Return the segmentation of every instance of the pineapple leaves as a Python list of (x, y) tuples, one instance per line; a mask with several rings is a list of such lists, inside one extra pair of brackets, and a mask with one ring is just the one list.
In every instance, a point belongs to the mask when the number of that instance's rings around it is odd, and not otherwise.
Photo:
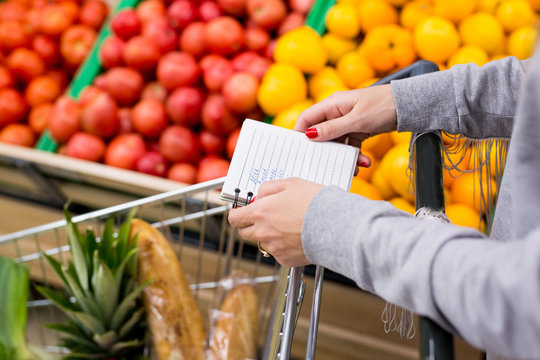
[(113, 245), (114, 237), (114, 222), (112, 216), (106, 220), (103, 234), (100, 245), (99, 252), (99, 257), (105, 261), (108, 266), (112, 269), (116, 266), (116, 258), (112, 256), (112, 252), (111, 250)]
[(117, 305), (119, 292), (119, 287), (116, 286), (115, 278), (108, 266), (104, 263), (101, 263), (98, 268), (97, 273), (94, 273), (96, 282), (93, 282), (94, 291), (96, 300), (103, 313), (106, 324), (109, 324), (112, 314)]
[(118, 332), (119, 338), (123, 338), (129, 334), (135, 327), (144, 314), (144, 308), (140, 308), (139, 310), (135, 311), (131, 317), (126, 321), (125, 321)]
[(149, 280), (139, 285), (130, 293), (126, 296), (118, 306), (112, 320), (111, 324), (111, 328), (116, 330), (124, 323), (125, 319), (129, 312), (135, 306), (135, 301), (146, 286), (152, 282), (152, 280)]
[(66, 229), (68, 236), (68, 240), (70, 247), (77, 276), (80, 284), (82, 288), (87, 293), (89, 289), (88, 278), (88, 261), (86, 255), (83, 251), (81, 242), (82, 239), (75, 224), (74, 225), (69, 219), (67, 224)]

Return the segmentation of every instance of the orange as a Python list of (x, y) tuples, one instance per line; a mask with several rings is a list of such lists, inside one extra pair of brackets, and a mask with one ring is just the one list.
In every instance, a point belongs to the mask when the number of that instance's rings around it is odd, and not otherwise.
[(459, 31), (463, 44), (480, 46), (489, 53), (494, 53), (498, 45), (502, 40), (504, 36), (504, 29), (497, 19), (492, 15), (488, 13), (481, 13), (476, 13), (464, 19), (459, 26)]
[(354, 89), (359, 87), (364, 82), (376, 76), (374, 70), (367, 60), (356, 51), (353, 51), (343, 56), (337, 63), (337, 70), (343, 80), (347, 86)]
[(412, 35), (410, 31), (393, 24), (382, 25), (375, 28), (368, 32), (364, 40), (363, 49), (364, 49), (366, 58), (370, 64), (376, 71), (384, 73), (398, 68), (402, 68), (414, 62), (416, 56), (413, 44)]
[(477, 12), (487, 12), (494, 15), (496, 7), (500, 4), (501, 0), (479, 0), (477, 8)]
[(388, 2), (392, 5), (396, 7), (400, 7), (406, 4), (409, 0), (388, 0)]
[(373, 78), (366, 81), (359, 85), (359, 88), (363, 88), (368, 87), (372, 85), (379, 80), (381, 79), (379, 78)]
[(504, 54), (498, 54), (500, 55), (495, 55), (490, 58), (490, 61), (500, 60), (505, 58), (509, 56), (510, 55)]
[(298, 118), (301, 112), (313, 105), (313, 101), (309, 100), (304, 101), (300, 102), (289, 107), (281, 111), (276, 115), (272, 121), (272, 124), (278, 126), (290, 129), (293, 129)]
[(381, 200), (383, 199), (377, 188), (365, 180), (359, 177), (355, 176), (352, 180), (350, 192), (360, 195), (372, 200)]
[(277, 63), (270, 66), (264, 76), (258, 90), (257, 97), (258, 102), (264, 112), (269, 115), (275, 115), (290, 106), (299, 102), (306, 100), (307, 96), (307, 84), (303, 73), (297, 68), (289, 64)]
[(362, 151), (366, 150), (370, 152), (378, 158), (382, 158), (390, 148), (394, 146), (391, 135), (388, 133), (383, 133), (371, 137), (367, 139), (362, 142)]
[(398, 20), (398, 11), (390, 4), (384, 0), (364, 0), (359, 3), (357, 8), (361, 25), (365, 33), (377, 26), (387, 24), (397, 24)]
[(460, 44), (460, 39), (455, 26), (448, 20), (441, 17), (429, 16), (420, 22), (416, 27), (414, 31), (414, 44), (420, 56), (424, 59), (439, 63), (444, 63), (458, 48)]
[(409, 158), (409, 144), (399, 144), (390, 149), (382, 159), (380, 166), (382, 173), (391, 186), (394, 191), (401, 196), (410, 201), (414, 201), (414, 196), (410, 190), (413, 190), (410, 186), (410, 179), (408, 174)]
[(380, 164), (374, 171), (371, 177), (370, 181), (372, 185), (376, 187), (384, 200), (391, 199), (397, 195), (391, 186), (389, 182), (385, 177), (382, 172)]
[(527, 59), (532, 56), (536, 42), (537, 37), (537, 33), (536, 29), (532, 26), (526, 26), (521, 28), (514, 30), (510, 35), (508, 39), (507, 48), (507, 54), (516, 57), (521, 60)]
[(416, 211), (415, 207), (406, 199), (402, 197), (396, 197), (391, 199), (388, 201), (398, 209), (402, 210), (411, 214), (412, 215), (414, 215)]
[(480, 219), (480, 214), (473, 208), (465, 204), (453, 204), (446, 206), (445, 212), (448, 217), (453, 224), (461, 226), (470, 227), (484, 231), (485, 225), (484, 221)]
[(315, 101), (315, 102), (319, 102), (323, 100), (331, 95), (335, 92), (340, 91), (344, 91), (351, 90), (345, 86), (335, 86), (337, 87), (333, 87), (327, 88), (322, 91), (316, 96)]
[(355, 38), (360, 33), (360, 23), (355, 6), (348, 4), (336, 4), (328, 10), (325, 21), (327, 30), (330, 33), (349, 39)]
[(488, 195), (488, 187), (489, 185), (492, 197), (495, 197), (496, 187), (496, 182), (490, 177), (486, 178), (482, 177), (482, 191), (480, 191), (480, 181), (479, 176), (472, 173), (465, 173), (454, 180), (451, 189), (451, 197), (455, 203), (462, 203), (470, 206), (479, 211), (485, 209), (481, 199), (482, 198), (481, 194)]
[(354, 50), (356, 46), (355, 41), (343, 38), (334, 34), (328, 33), (322, 36), (323, 45), (327, 51), (328, 57), (328, 62), (332, 64), (336, 64), (342, 56)]
[(474, 63), (479, 66), (483, 65), (489, 61), (489, 57), (486, 51), (482, 48), (478, 46), (472, 45), (465, 45), (459, 49), (452, 55), (448, 61), (448, 66), (449, 68), (457, 64), (461, 64)]
[(297, 67), (302, 71), (306, 73), (313, 73), (318, 71), (324, 67), (328, 59), (327, 52), (318, 33), (310, 27), (306, 26), (301, 26), (286, 33), (277, 40), (274, 52), (274, 58), (277, 63), (284, 63), (293, 65)]
[(430, 0), (416, 0), (406, 3), (400, 14), (400, 21), (401, 25), (408, 29), (412, 31), (418, 23), (426, 17), (433, 13), (433, 9), (432, 4)]
[(371, 159), (371, 166), (367, 168), (363, 167), (359, 167), (359, 170), (357, 175), (356, 176), (365, 180), (368, 181), (370, 180), (374, 171), (378, 165), (378, 161), (374, 156), (373, 154), (368, 151), (362, 149), (362, 153), (367, 156)]
[(392, 141), (395, 145), (403, 143), (409, 144), (410, 142), (411, 136), (411, 132), (400, 132), (394, 131), (390, 133), (390, 134)]
[(535, 23), (537, 17), (530, 4), (527, 0), (505, 0), (499, 4), (495, 11), (495, 15), (507, 32), (510, 32), (524, 26), (531, 25)]
[(540, 0), (528, 0), (529, 3), (535, 12), (538, 12), (540, 9)]
[(309, 93), (311, 97), (316, 98), (321, 92), (330, 88), (345, 87), (345, 84), (338, 72), (335, 68), (328, 66), (318, 72), (309, 77), (308, 81), (308, 85)]
[(478, 4), (478, 0), (434, 0), (434, 13), (456, 23), (460, 22), (462, 20), (466, 17), (474, 12)]

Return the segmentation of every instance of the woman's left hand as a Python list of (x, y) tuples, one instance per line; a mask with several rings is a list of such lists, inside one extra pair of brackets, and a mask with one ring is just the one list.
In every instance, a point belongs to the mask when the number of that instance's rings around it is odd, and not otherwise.
[(231, 210), (228, 218), (231, 225), (239, 229), (239, 234), (243, 239), (256, 241), (260, 242), (260, 246), (274, 257), (281, 265), (290, 267), (307, 265), (309, 262), (304, 252), (301, 238), (303, 221), (308, 207), (312, 199), (324, 186), (298, 178), (285, 179), (265, 182), (260, 187), (255, 201), (247, 206)]

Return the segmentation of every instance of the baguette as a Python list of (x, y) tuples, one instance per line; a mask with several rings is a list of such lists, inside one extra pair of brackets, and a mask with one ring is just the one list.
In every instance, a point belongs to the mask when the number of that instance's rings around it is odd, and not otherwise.
[(171, 246), (160, 231), (140, 219), (133, 219), (131, 233), (138, 234), (138, 283), (153, 279), (152, 283), (143, 290), (143, 301), (155, 351), (159, 360), (204, 360), (204, 344), (206, 336), (200, 312), (198, 308), (182, 268)]
[(234, 287), (227, 295), (220, 310), (218, 319), (215, 325), (210, 342), (209, 357), (210, 360), (236, 360), (257, 359), (257, 353), (258, 306), (258, 300), (255, 290), (252, 285), (245, 284)]

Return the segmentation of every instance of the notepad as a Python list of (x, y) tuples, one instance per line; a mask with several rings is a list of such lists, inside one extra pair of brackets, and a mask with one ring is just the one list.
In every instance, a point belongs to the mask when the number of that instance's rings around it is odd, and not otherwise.
[(315, 142), (308, 139), (303, 133), (279, 127), (255, 120), (246, 119), (243, 124), (241, 130), (221, 194), (221, 199), (241, 205), (248, 203), (250, 199), (257, 195), (260, 185), (266, 181), (294, 177), (298, 177), (324, 185), (335, 185), (346, 191), (349, 190), (359, 154), (359, 148), (335, 142)]

